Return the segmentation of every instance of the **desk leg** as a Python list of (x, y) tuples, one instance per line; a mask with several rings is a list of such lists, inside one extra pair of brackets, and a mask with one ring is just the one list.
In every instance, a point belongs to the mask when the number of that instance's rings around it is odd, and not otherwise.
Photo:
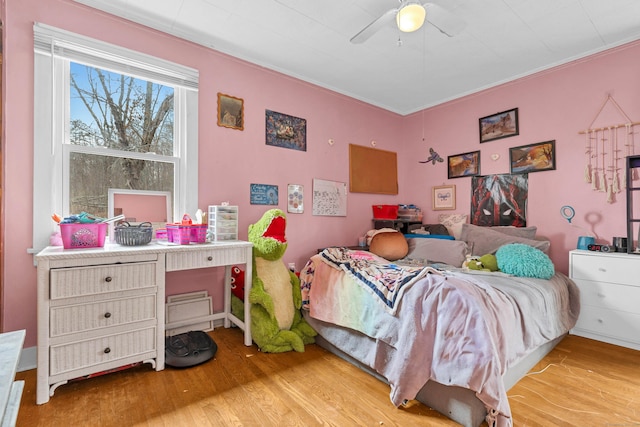
[(252, 283), (252, 253), (253, 247), (251, 246), (247, 248), (247, 250), (245, 272), (245, 284), (244, 291), (245, 295), (244, 302), (244, 342), (246, 346), (252, 346), (251, 323), (250, 308), (249, 295), (251, 291)]
[(227, 328), (231, 327), (231, 322), (228, 315), (231, 313), (231, 270), (232, 266), (229, 265), (225, 266), (224, 283), (224, 308), (223, 308), (225, 316), (224, 319), (224, 327)]

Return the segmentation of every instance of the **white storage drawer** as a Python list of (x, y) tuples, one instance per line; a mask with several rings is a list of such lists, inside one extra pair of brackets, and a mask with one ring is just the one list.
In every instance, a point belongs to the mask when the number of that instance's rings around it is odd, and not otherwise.
[(592, 306), (611, 309), (633, 313), (640, 313), (640, 308), (637, 306), (640, 301), (640, 287), (599, 282), (574, 279), (580, 290), (580, 299), (583, 306), (587, 305)]
[(112, 292), (143, 288), (151, 288), (156, 286), (156, 262), (148, 263), (122, 264), (104, 266), (81, 267), (58, 269), (53, 269), (50, 273), (50, 296), (51, 300), (87, 295), (102, 294)]
[(156, 318), (156, 293), (152, 294), (128, 298), (106, 300), (93, 303), (69, 305), (51, 308), (50, 331), (50, 336), (54, 337), (72, 333), (81, 332), (147, 320), (152, 320)]
[(577, 335), (635, 349), (640, 350), (640, 307), (638, 303), (640, 299), (640, 256), (622, 253), (607, 253), (573, 250), (570, 254), (570, 275), (580, 290), (580, 301), (581, 305), (579, 318), (571, 333)]
[(636, 285), (640, 284), (640, 256), (628, 255), (604, 254), (595, 252), (582, 254), (577, 254), (573, 251), (571, 257), (571, 278), (631, 285)]
[(604, 337), (615, 338), (637, 344), (640, 340), (640, 314), (624, 313), (614, 310), (597, 307), (589, 307), (589, 310), (582, 310), (575, 328), (579, 330), (591, 332)]
[(156, 347), (156, 327), (136, 330), (120, 334), (105, 336), (89, 340), (69, 343), (50, 347), (50, 375), (55, 375), (66, 372), (99, 365), (111, 361), (154, 351)]
[(246, 248), (240, 247), (224, 248), (224, 250), (200, 250), (195, 255), (188, 250), (166, 253), (166, 271), (173, 271), (189, 269), (206, 268), (210, 267), (240, 264), (247, 262), (251, 262), (251, 259), (247, 259), (247, 253)]

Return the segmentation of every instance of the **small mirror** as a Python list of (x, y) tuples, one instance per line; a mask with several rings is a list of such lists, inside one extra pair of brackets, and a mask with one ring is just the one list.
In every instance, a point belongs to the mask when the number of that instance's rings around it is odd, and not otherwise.
[[(136, 225), (145, 222), (151, 222), (153, 227), (155, 238), (155, 231), (159, 228), (165, 228), (167, 223), (173, 222), (172, 207), (172, 192), (141, 190), (114, 189), (108, 189), (108, 216), (111, 217), (121, 214), (125, 216), (124, 220), (132, 225)], [(109, 235), (112, 242), (114, 224), (110, 224)]]

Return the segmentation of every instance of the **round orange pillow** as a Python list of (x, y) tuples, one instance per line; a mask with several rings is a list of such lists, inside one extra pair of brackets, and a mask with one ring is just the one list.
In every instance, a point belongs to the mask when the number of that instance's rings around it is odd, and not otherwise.
[(381, 232), (374, 235), (369, 245), (369, 251), (379, 256), (391, 261), (397, 260), (405, 257), (408, 253), (409, 249), (407, 241), (403, 234), (399, 232)]

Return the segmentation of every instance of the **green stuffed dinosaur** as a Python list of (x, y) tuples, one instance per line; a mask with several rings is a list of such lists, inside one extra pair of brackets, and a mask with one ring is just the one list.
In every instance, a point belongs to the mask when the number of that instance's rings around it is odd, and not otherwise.
[(252, 338), (261, 351), (275, 353), (290, 351), (304, 352), (304, 345), (314, 343), (315, 330), (303, 319), (300, 311), (302, 302), (299, 278), (287, 269), (282, 259), (287, 247), (287, 242), (285, 237), (286, 219), (284, 212), (278, 209), (271, 209), (266, 212), (258, 222), (249, 226), (248, 240), (253, 243), (253, 266), (252, 287), (248, 297), (251, 304), (251, 328)]

